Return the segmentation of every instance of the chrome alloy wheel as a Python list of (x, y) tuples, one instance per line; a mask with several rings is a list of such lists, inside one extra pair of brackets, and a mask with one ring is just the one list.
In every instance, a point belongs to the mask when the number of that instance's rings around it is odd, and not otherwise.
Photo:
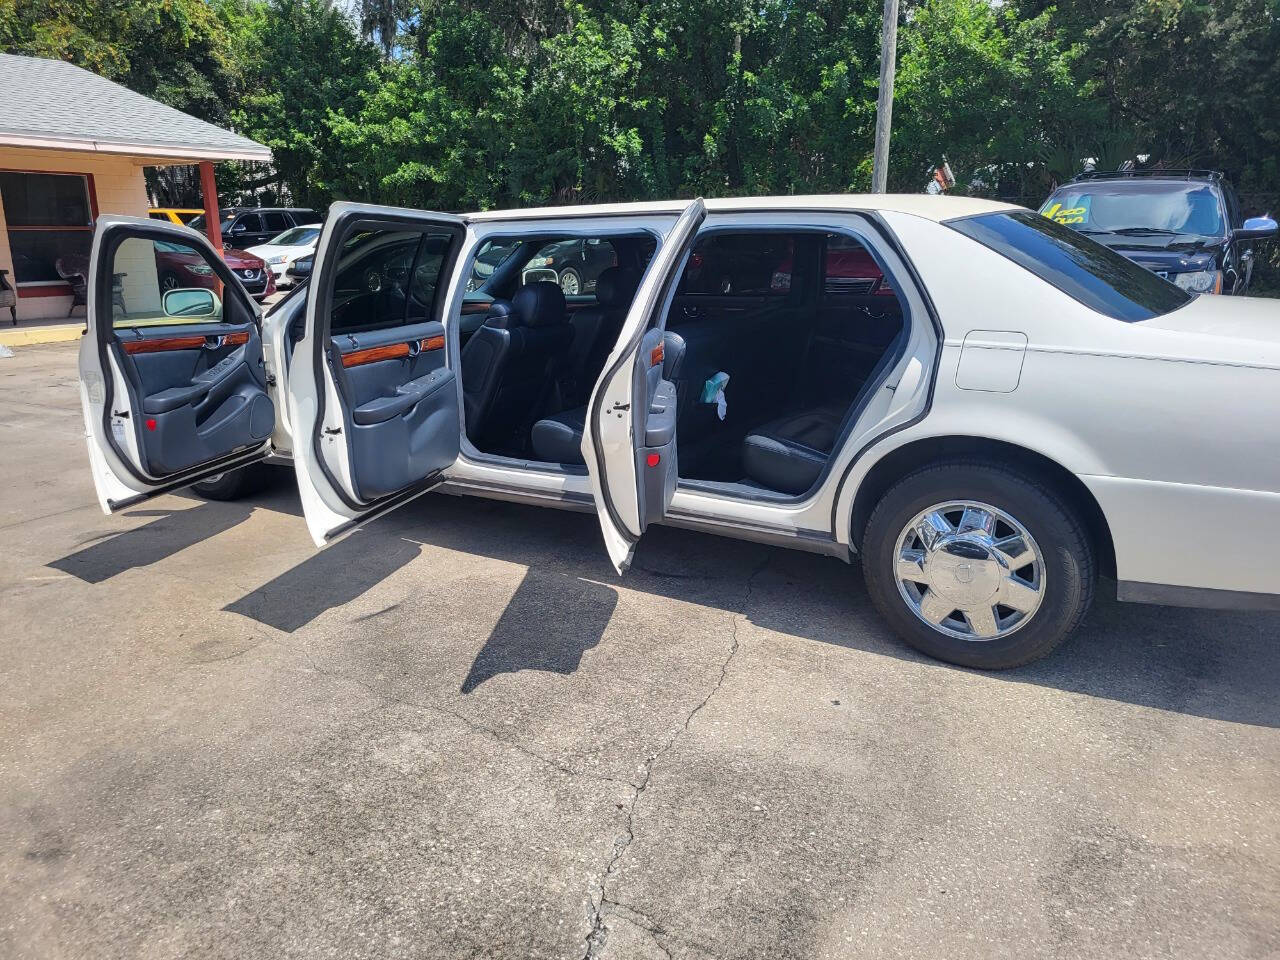
[(901, 596), (915, 615), (933, 628), (949, 636), (972, 641), (987, 641), (1005, 637), (1028, 623), (1043, 602), (1046, 568), (1041, 550), (1024, 526), (1006, 512), (980, 502), (956, 501), (937, 504), (921, 512), (904, 527), (896, 543), (894, 578)]

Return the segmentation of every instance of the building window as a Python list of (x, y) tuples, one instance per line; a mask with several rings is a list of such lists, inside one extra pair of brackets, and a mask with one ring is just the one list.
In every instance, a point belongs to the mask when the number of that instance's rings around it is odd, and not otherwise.
[(87, 270), (93, 225), (93, 212), (89, 180), (86, 175), (6, 172), (0, 172), (0, 194), (2, 198), (15, 281), (20, 285), (59, 282), (76, 273), (84, 274)]

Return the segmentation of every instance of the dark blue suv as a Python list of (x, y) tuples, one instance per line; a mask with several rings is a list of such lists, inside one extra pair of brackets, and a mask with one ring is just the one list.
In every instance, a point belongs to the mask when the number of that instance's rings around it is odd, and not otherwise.
[(1277, 222), (1269, 216), (1243, 220), (1236, 191), (1220, 172), (1204, 170), (1154, 170), (1086, 173), (1057, 188), (1039, 209), (1043, 215), (1085, 234), (1193, 293), (1245, 294), (1252, 278), (1254, 243), (1277, 235)]

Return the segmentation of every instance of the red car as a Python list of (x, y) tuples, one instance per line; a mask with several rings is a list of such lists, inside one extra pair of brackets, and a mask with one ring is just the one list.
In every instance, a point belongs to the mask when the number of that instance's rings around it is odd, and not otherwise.
[[(212, 269), (198, 253), (188, 247), (154, 239), (155, 258), (161, 291), (180, 288), (200, 287), (216, 289), (218, 285)], [(241, 251), (228, 249), (224, 252), (223, 259), (232, 272), (255, 300), (260, 301), (276, 292), (274, 277), (262, 259)]]
[[(828, 243), (825, 259), (824, 293), (829, 294), (894, 296), (895, 292), (889, 282), (885, 279), (879, 266), (866, 248), (851, 241), (842, 244), (837, 241)], [(790, 289), (792, 262), (789, 254), (773, 274), (771, 288), (775, 290)]]

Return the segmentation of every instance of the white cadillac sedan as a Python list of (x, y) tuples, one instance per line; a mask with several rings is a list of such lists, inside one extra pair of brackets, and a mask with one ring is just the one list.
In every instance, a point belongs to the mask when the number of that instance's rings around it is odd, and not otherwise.
[[(1280, 569), (1265, 546), (1280, 540), (1280, 303), (1193, 296), (1089, 239), (1022, 208), (972, 199), (917, 196), (816, 196), (551, 208), (462, 215), (336, 203), (321, 233), (310, 283), (264, 316), (197, 232), (148, 220), (100, 217), (92, 246), (93, 291), (79, 363), (90, 463), (105, 512), (187, 484), (218, 498), (245, 493), (257, 460), (291, 457), (309, 530), (319, 546), (431, 489), (597, 513), (606, 551), (620, 573), (649, 524), (665, 523), (860, 561), (875, 606), (910, 645), (946, 661), (983, 668), (1012, 667), (1047, 654), (1082, 620), (1101, 574), (1116, 579), (1121, 600), (1280, 609)], [(591, 295), (567, 296), (555, 282), (522, 279), (542, 249), (579, 239), (610, 260)], [(156, 279), (154, 244), (181, 244), (205, 259), (219, 282), (201, 288), (162, 290)], [(478, 289), (467, 290), (478, 257), (497, 264)]]

